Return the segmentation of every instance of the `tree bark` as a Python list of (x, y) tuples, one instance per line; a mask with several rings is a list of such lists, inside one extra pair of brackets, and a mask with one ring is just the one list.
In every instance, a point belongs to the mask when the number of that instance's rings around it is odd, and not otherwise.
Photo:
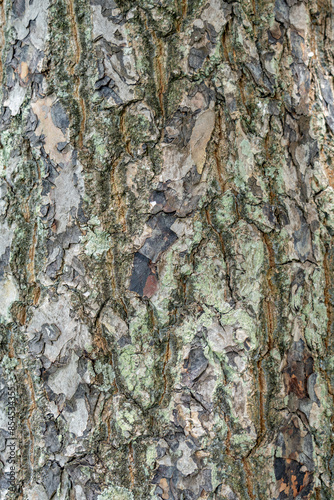
[(0, 499), (229, 500), (334, 499), (333, 411), (334, 379), (333, 305), (334, 301), (334, 98), (334, 9), (330, 1), (109, 0), (8, 0), (1, 2), (0, 267), (1, 362), (0, 381)]

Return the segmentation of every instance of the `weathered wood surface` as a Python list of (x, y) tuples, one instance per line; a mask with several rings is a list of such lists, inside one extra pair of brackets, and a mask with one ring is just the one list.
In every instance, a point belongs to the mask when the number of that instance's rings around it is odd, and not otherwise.
[[(193, 499), (236, 500), (333, 499), (334, 467), (333, 440), (334, 351), (333, 338), (334, 264), (334, 97), (334, 8), (332, 2), (290, 0), (225, 2), (221, 0), (8, 0), (1, 2), (0, 267), (1, 358), (0, 409), (1, 498), (102, 500)], [(15, 493), (9, 492), (8, 469), (8, 386), (17, 393)]]

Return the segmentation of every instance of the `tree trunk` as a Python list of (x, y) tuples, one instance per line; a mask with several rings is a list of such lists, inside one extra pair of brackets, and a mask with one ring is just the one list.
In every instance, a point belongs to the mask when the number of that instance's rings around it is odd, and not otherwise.
[(334, 499), (333, 409), (334, 385), (333, 307), (334, 303), (334, 97), (334, 8), (330, 1), (168, 0), (8, 0), (1, 3), (0, 279), (1, 348), (0, 395), (1, 499), (142, 500), (233, 500)]

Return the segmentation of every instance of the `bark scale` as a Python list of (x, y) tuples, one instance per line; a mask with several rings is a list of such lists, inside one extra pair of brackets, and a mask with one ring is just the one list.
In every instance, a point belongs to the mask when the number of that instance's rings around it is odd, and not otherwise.
[(1, 498), (103, 500), (159, 499), (174, 500), (333, 499), (333, 410), (334, 192), (333, 5), (330, 1), (166, 0), (9, 0), (1, 2), (0, 239), (1, 390), (0, 411)]

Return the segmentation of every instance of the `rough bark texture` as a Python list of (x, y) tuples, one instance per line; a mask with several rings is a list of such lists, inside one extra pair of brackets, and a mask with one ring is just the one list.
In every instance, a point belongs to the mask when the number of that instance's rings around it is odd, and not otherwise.
[[(334, 9), (331, 1), (267, 0), (90, 0), (7, 0), (0, 3), (1, 26), (0, 273), (1, 352), (0, 407), (1, 498), (102, 500), (195, 499), (233, 500), (334, 499), (333, 409), (334, 379), (333, 307), (334, 301), (334, 97)], [(9, 457), (11, 393), (16, 392), (16, 435), (15, 492), (10, 491)]]

